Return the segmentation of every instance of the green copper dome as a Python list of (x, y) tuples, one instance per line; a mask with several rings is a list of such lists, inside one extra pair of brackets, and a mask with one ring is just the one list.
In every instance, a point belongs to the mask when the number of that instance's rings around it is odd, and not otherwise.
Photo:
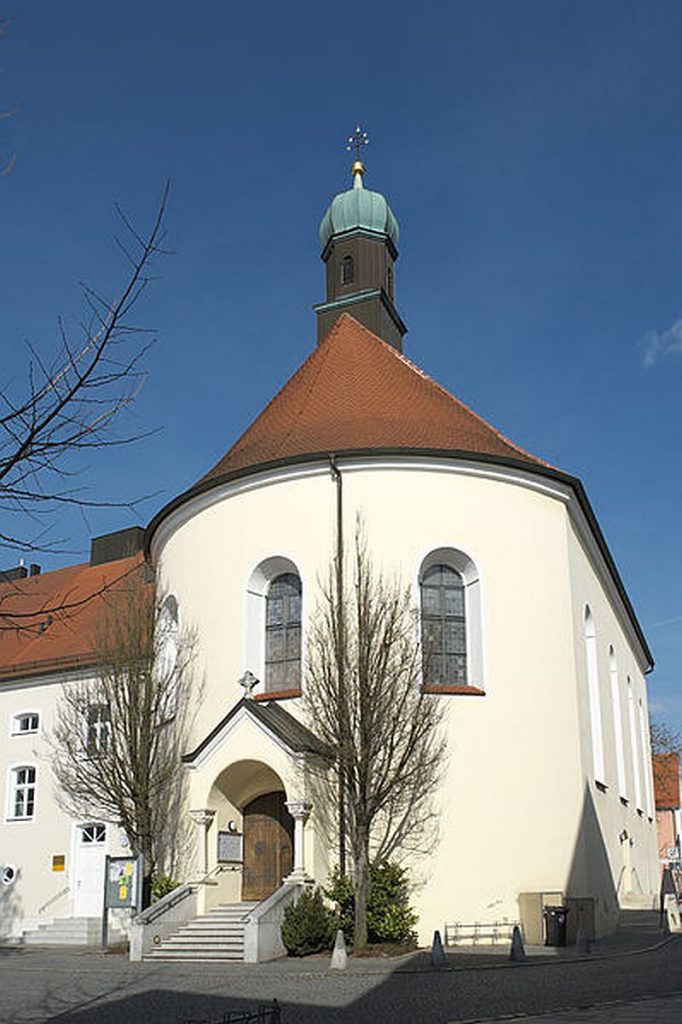
[(323, 249), (332, 237), (358, 229), (362, 229), (374, 233), (388, 236), (396, 248), (399, 237), (399, 225), (385, 197), (379, 193), (364, 189), (362, 182), (362, 172), (355, 171), (354, 180), (354, 188), (336, 195), (327, 209), (319, 227), (319, 235)]

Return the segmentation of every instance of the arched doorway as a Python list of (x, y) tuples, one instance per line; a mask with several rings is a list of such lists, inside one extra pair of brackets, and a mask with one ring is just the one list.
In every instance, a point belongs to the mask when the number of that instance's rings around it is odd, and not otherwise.
[(285, 793), (280, 790), (259, 795), (243, 807), (243, 858), (242, 900), (264, 900), (280, 886), (284, 877), (291, 873), (293, 866), (293, 820), (285, 804)]

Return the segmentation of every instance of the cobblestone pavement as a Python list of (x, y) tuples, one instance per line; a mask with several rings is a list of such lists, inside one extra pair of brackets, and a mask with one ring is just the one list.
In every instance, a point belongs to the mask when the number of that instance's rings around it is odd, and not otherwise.
[(278, 961), (264, 965), (129, 963), (125, 957), (82, 950), (0, 950), (0, 1022), (9, 1024), (181, 1024), (189, 1019), (219, 1019), (226, 1010), (251, 1008), (277, 998), (283, 1009), (282, 1024), (381, 1024), (385, 1021), (409, 1024), (447, 1024), (523, 1020), (525, 1024), (591, 1024), (598, 1022), (677, 1024), (682, 1020), (682, 936), (642, 951), (642, 940), (623, 941), (606, 956), (596, 953), (588, 959), (538, 957), (518, 966), (501, 957), (457, 955), (449, 958), (446, 968), (431, 969), (427, 953), (385, 961), (352, 961), (349, 972), (330, 975), (328, 958)]

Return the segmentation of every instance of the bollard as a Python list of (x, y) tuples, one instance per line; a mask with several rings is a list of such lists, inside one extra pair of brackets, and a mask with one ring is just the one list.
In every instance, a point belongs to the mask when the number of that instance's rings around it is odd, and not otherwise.
[(435, 967), (440, 967), (444, 965), (446, 961), (441, 939), (440, 933), (437, 929), (434, 933), (431, 954), (431, 965)]
[(513, 929), (511, 946), (509, 958), (511, 961), (518, 962), (522, 962), (526, 960), (526, 956), (522, 937), (520, 929), (518, 925), (515, 925)]
[(348, 960), (343, 930), (338, 928), (329, 970), (342, 971), (346, 969)]

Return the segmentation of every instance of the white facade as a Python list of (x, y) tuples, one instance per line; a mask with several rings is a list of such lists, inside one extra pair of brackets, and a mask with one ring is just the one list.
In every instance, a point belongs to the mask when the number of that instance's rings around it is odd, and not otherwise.
[[(0, 871), (4, 870), (6, 877), (0, 888), (0, 939), (18, 938), (24, 933), (61, 918), (101, 917), (105, 855), (126, 853), (125, 839), (115, 824), (91, 818), (73, 819), (60, 806), (51, 768), (54, 753), (49, 740), (55, 726), (56, 710), (63, 686), (82, 677), (70, 673), (3, 682), (0, 686), (0, 772), (3, 800), (0, 821)], [(30, 769), (19, 802), (16, 798), (17, 772)], [(30, 714), (30, 730), (17, 732), (17, 719)]]
[[(633, 900), (651, 905), (658, 887), (649, 753), (646, 741), (645, 655), (603, 555), (570, 488), (550, 476), (489, 465), (408, 457), (338, 460), (343, 479), (344, 534), (350, 538), (360, 514), (374, 562), (412, 584), (417, 605), (419, 573), (432, 551), (467, 557), (477, 586), (468, 590), (467, 615), (471, 684), (485, 693), (446, 695), (449, 756), (446, 776), (437, 797), (441, 837), (430, 855), (412, 864), (421, 941), (448, 922), (519, 920), (519, 893), (558, 893), (568, 898), (593, 899), (597, 934), (614, 929), (619, 905)], [(253, 613), (249, 583), (260, 566), (273, 563), (294, 566), (302, 581), (305, 679), (305, 625), (314, 614), (318, 582), (330, 564), (335, 542), (336, 493), (328, 465), (320, 461), (220, 485), (172, 511), (154, 534), (152, 552), (163, 590), (176, 596), (182, 624), (198, 639), (193, 672), (202, 687), (193, 725), (193, 739), (198, 744), (244, 694), (237, 682), (246, 669), (256, 672), (264, 644), (263, 623)], [(210, 756), (190, 766), (190, 806), (217, 811), (208, 835), (208, 870), (215, 866), (215, 832), (240, 816), (240, 803), (271, 785), (274, 770), (291, 801), (312, 798), (304, 765), (248, 721), (213, 746)], [(306, 870), (322, 882), (336, 860), (327, 824), (316, 820), (314, 805), (306, 831)], [(234, 873), (210, 898), (238, 897), (239, 879)], [(245, 776), (248, 763), (253, 788), (227, 796), (231, 778)], [(305, 695), (285, 702), (288, 713), (305, 717)], [(617, 766), (621, 749), (627, 794), (621, 795)], [(588, 608), (593, 635), (586, 639), (585, 616)], [(617, 684), (610, 668), (616, 658)]]

